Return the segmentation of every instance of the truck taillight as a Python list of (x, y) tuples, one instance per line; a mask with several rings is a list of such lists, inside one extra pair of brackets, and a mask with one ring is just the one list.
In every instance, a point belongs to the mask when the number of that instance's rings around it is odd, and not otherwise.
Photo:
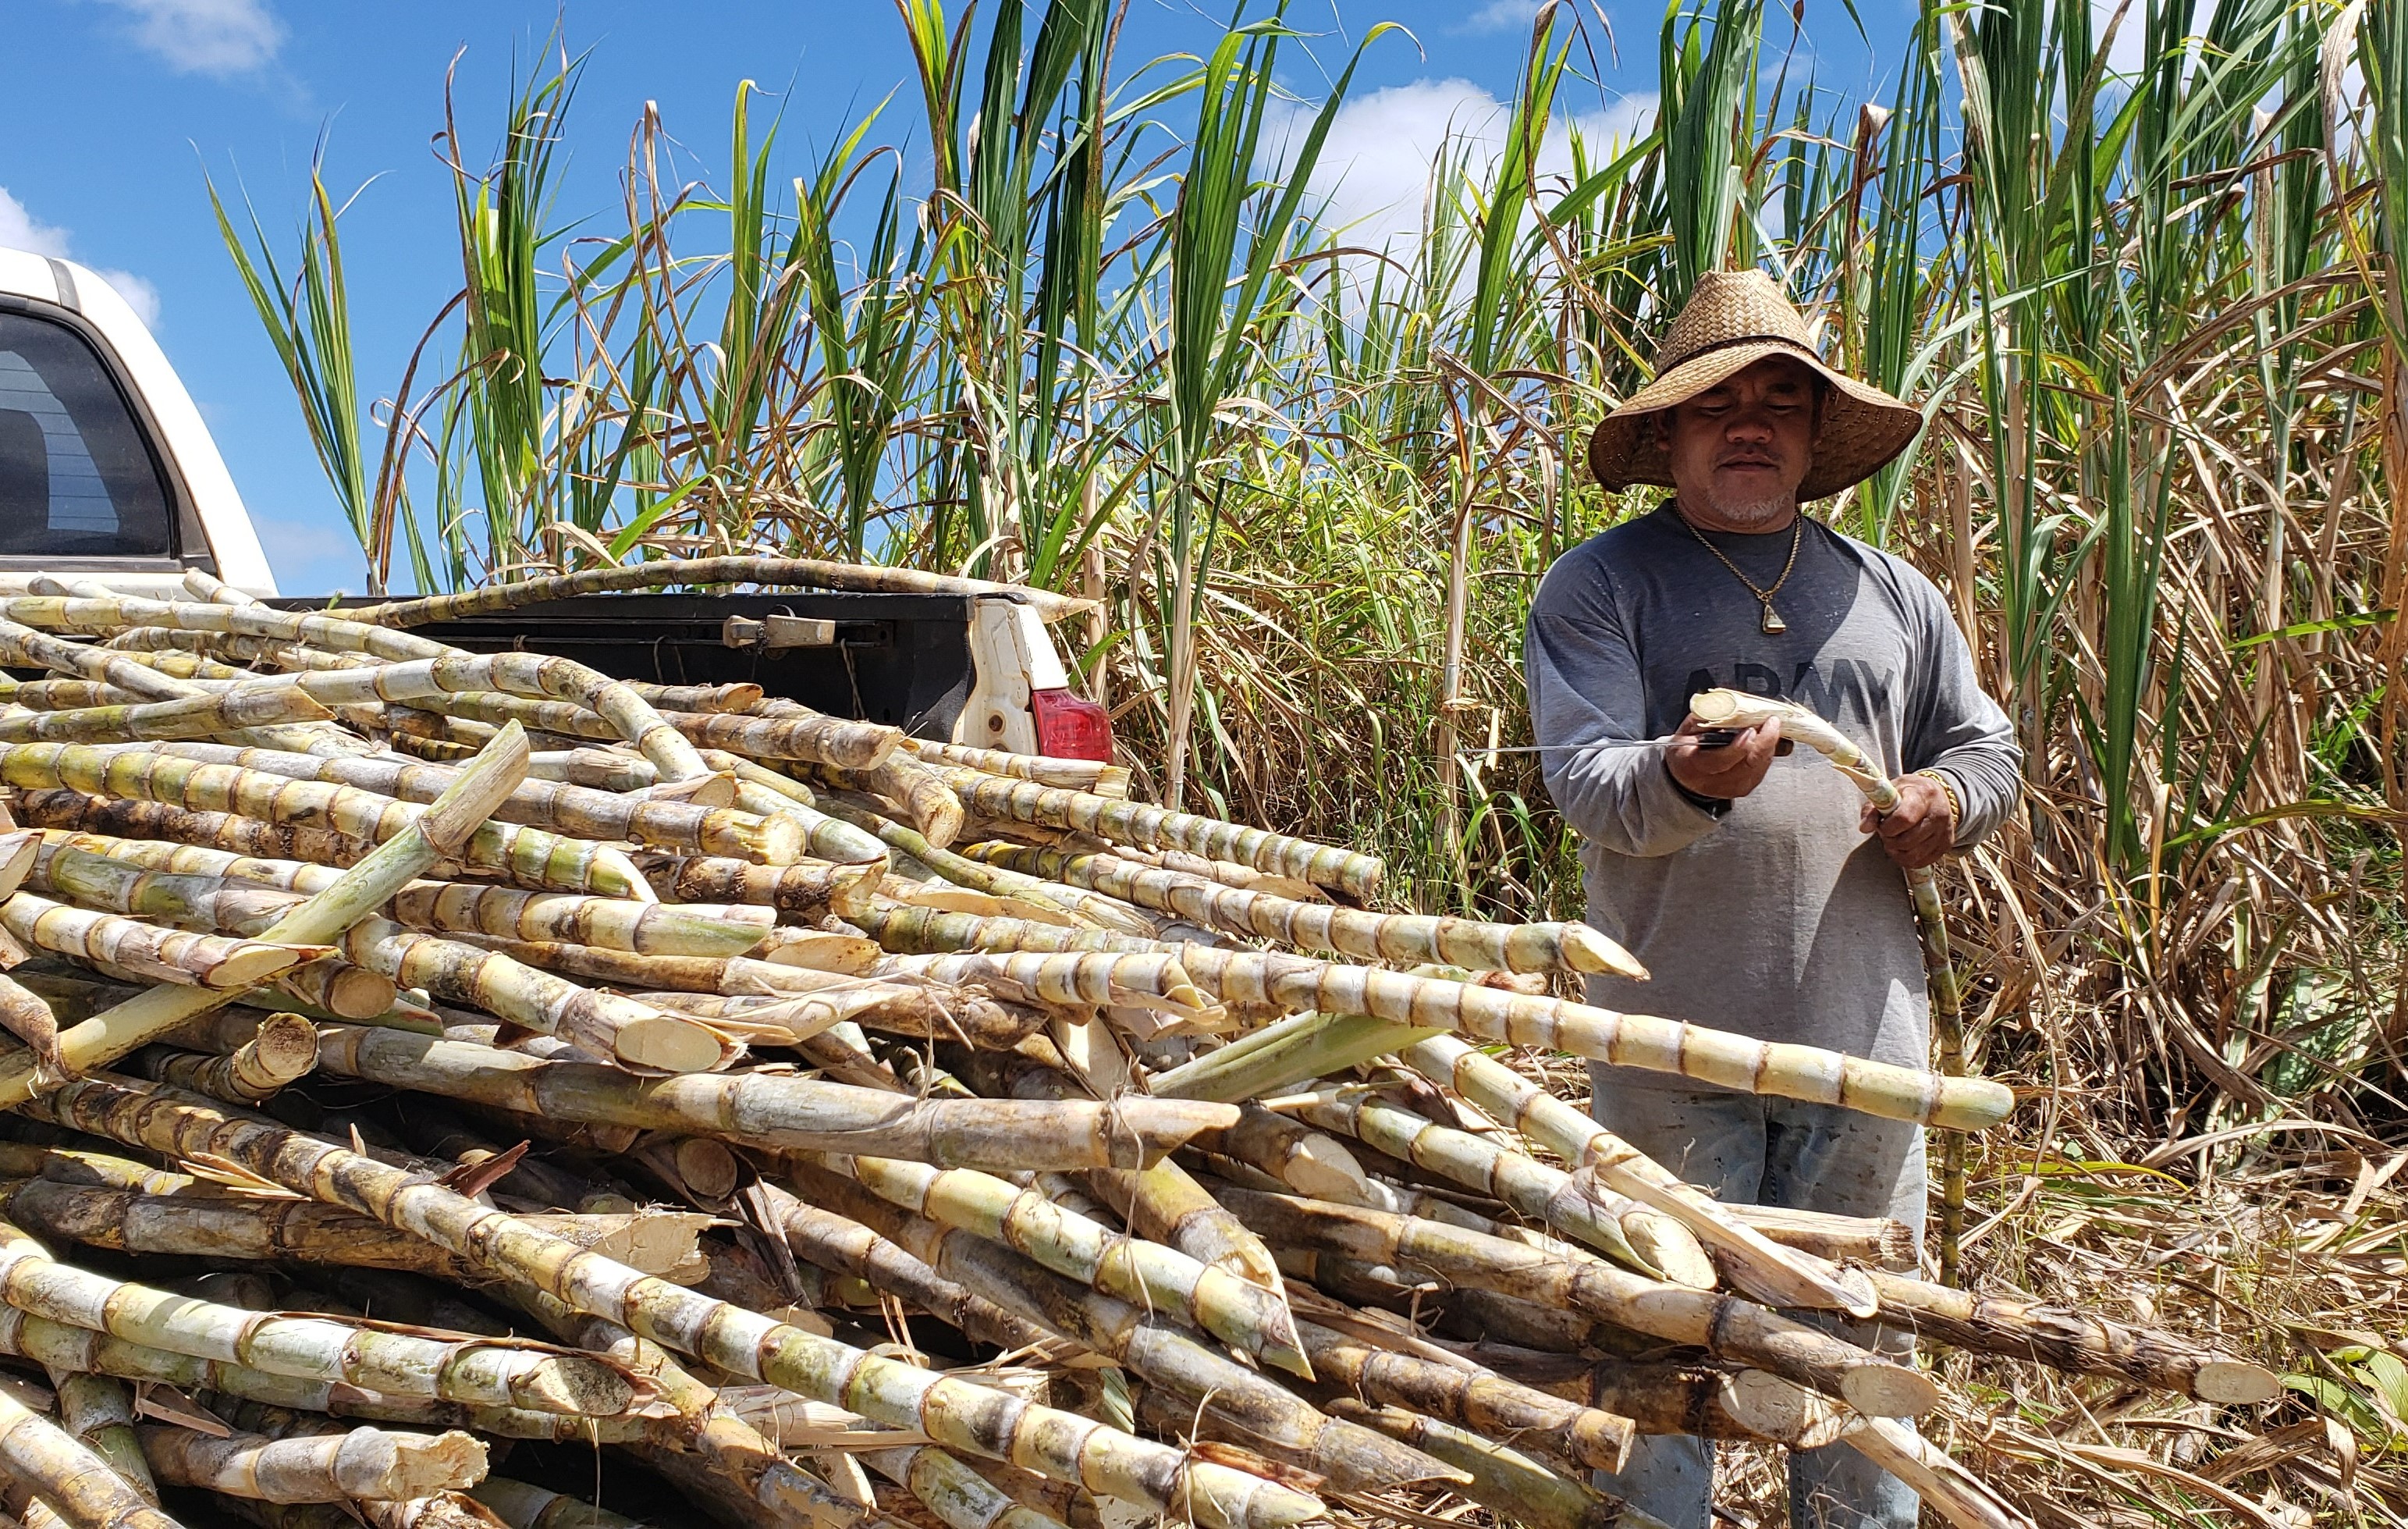
[(1082, 759), (1110, 763), (1113, 756), (1113, 737), (1109, 713), (1101, 706), (1060, 687), (1030, 691), (1030, 704), (1039, 754), (1048, 757)]

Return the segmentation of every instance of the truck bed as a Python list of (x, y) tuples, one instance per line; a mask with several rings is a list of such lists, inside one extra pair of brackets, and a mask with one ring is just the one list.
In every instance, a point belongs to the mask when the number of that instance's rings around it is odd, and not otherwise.
[[(672, 684), (754, 683), (770, 696), (789, 698), (824, 713), (891, 725), (920, 737), (948, 739), (976, 681), (968, 640), (972, 601), (966, 596), (872, 593), (799, 592), (771, 595), (605, 594), (545, 602), (501, 613), (409, 628), (421, 635), (473, 652), (526, 651), (572, 658), (613, 677)], [(834, 642), (827, 646), (765, 650), (728, 646), (722, 637), (728, 616), (762, 621), (773, 613), (834, 622)], [(376, 599), (313, 599), (286, 598), (268, 603), (297, 612), (353, 609), (383, 603)]]

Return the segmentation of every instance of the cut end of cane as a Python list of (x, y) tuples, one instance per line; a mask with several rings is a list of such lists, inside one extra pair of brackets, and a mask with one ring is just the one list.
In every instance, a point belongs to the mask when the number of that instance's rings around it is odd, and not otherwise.
[(1943, 1129), (1970, 1132), (1983, 1131), (1998, 1124), (2013, 1113), (2017, 1102), (2013, 1089), (2002, 1083), (1977, 1077), (1946, 1077), (1942, 1080), (1939, 1102), (1929, 1123)]
[(774, 964), (837, 974), (857, 975), (867, 972), (884, 954), (878, 943), (864, 937), (822, 931), (787, 929), (771, 934), (767, 948), (756, 951), (756, 958)]
[(478, 828), (490, 819), (525, 777), (532, 751), (523, 728), (513, 719), (491, 739), (415, 825), (420, 835), (444, 858), (457, 858)]
[(714, 1030), (695, 1021), (662, 1013), (628, 1019), (617, 1027), (612, 1037), (615, 1057), (631, 1066), (659, 1073), (680, 1074), (713, 1071), (731, 1059), (731, 1047)]
[(1735, 1289), (1767, 1305), (1803, 1310), (1833, 1310), (1863, 1321), (1877, 1317), (1882, 1306), (1870, 1281), (1861, 1271), (1832, 1267), (1826, 1270), (1806, 1266), (1796, 1252), (1768, 1243), (1773, 1254), (1762, 1256), (1752, 1247), (1745, 1250), (1725, 1248), (1725, 1265)]
[(314, 1026), (303, 1016), (279, 1012), (265, 1018), (251, 1042), (261, 1067), (273, 1075), (289, 1080), (301, 1078), (315, 1069), (319, 1057), (319, 1038)]
[(658, 902), (658, 896), (636, 864), (624, 852), (606, 846), (595, 849), (591, 857), (593, 887), (597, 894), (647, 902)]
[(883, 762), (902, 743), (904, 735), (899, 729), (874, 724), (855, 724), (847, 727), (829, 747), (824, 762), (838, 768), (852, 770), (869, 770)]
[(754, 822), (738, 829), (736, 836), (746, 858), (759, 864), (780, 866), (793, 865), (803, 858), (809, 846), (809, 836), (803, 825), (790, 814), (779, 813), (761, 816)]
[(398, 988), (390, 977), (346, 962), (331, 974), (323, 988), (328, 1011), (348, 1018), (367, 1019), (379, 1017), (393, 1008), (398, 997)]
[(331, 955), (333, 946), (255, 943), (247, 942), (200, 976), (200, 986), (219, 990), (241, 991), (269, 981), (294, 967)]
[(1852, 1418), (1852, 1414), (1818, 1393), (1760, 1370), (1740, 1370), (1728, 1376), (1724, 1382), (1723, 1406), (1733, 1419), (1760, 1436), (1799, 1448), (1818, 1448), (1835, 1441)]
[(1718, 1282), (1718, 1271), (1697, 1236), (1690, 1230), (1670, 1218), (1650, 1209), (1627, 1210), (1618, 1222), (1633, 1251), (1652, 1264), (1667, 1283), (1696, 1290), (1712, 1290)]
[(1620, 945), (1585, 924), (1572, 923), (1565, 925), (1560, 943), (1564, 963), (1573, 971), (1584, 974), (1609, 974), (1633, 980), (1647, 981), (1651, 974), (1647, 968)]
[(556, 1355), (537, 1363), (509, 1388), (516, 1405), (532, 1410), (569, 1416), (615, 1417), (625, 1413), (636, 1402), (636, 1390), (629, 1378), (613, 1366), (598, 1360), (572, 1355)]
[(388, 1501), (404, 1501), (447, 1491), (466, 1490), (483, 1481), (490, 1466), (486, 1443), (465, 1431), (452, 1430), (434, 1435), (399, 1435), (368, 1431), (356, 1432), (350, 1438), (373, 1441), (385, 1458), (372, 1475), (380, 1491), (362, 1495)]
[(2253, 1405), (2271, 1401), (2282, 1393), (2282, 1383), (2275, 1372), (2259, 1365), (2237, 1360), (2216, 1359), (2201, 1363), (2193, 1378), (2192, 1394), (2200, 1400), (2219, 1405)]
[(738, 780), (732, 772), (715, 772), (678, 782), (666, 782), (643, 788), (638, 794), (651, 801), (679, 802), (706, 808), (722, 809), (734, 807), (738, 793)]
[(1148, 1168), (1204, 1131), (1226, 1130), (1237, 1123), (1240, 1114), (1239, 1106), (1191, 1100), (1129, 1097), (1102, 1106), (1104, 1118), (1097, 1125), (1111, 1167)]
[(1855, 1366), (1842, 1379), (1842, 1398), (1857, 1411), (1869, 1417), (1914, 1418), (1930, 1411), (1939, 1405), (1943, 1396), (1938, 1382), (1924, 1373), (1900, 1364), (1884, 1362)]
[(1693, 694), (1689, 701), (1689, 714), (1701, 723), (1711, 726), (1740, 725), (1742, 717), (1748, 719), (1747, 726), (1769, 715), (1778, 704), (1758, 697), (1726, 687), (1716, 687)]
[(1292, 1316), (1283, 1305), (1271, 1316), (1255, 1354), (1265, 1363), (1308, 1381), (1313, 1380), (1315, 1376)]
[(0, 899), (13, 894), (31, 873), (43, 839), (41, 829), (22, 829), (0, 836)]
[(871, 911), (877, 890), (885, 870), (882, 855), (876, 865), (838, 866), (826, 873), (826, 902), (830, 912), (847, 918)]

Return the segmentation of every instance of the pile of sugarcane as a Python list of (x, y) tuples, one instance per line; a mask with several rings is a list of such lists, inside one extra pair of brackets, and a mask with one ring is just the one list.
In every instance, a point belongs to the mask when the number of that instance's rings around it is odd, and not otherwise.
[(2271, 1397), (2269, 1372), (2165, 1332), (1923, 1281), (1901, 1226), (1715, 1204), (1490, 1054), (1528, 1046), (1967, 1132), (2007, 1114), (2008, 1089), (1564, 1000), (1554, 988), (1631, 959), (1587, 927), (1376, 913), (1381, 866), (1365, 855), (1130, 801), (1124, 770), (922, 741), (730, 685), (624, 684), (562, 657), (467, 655), (408, 629), (442, 616), (589, 589), (724, 582), (888, 586), (898, 576), (815, 563), (717, 560), (611, 571), (336, 613), (286, 613), (195, 574), (178, 600), (126, 598), (63, 577), (0, 602), (0, 662), (16, 671), (0, 720), (0, 1020), (16, 1041), (0, 1060), (0, 1506), (30, 1528), (131, 1529), (208, 1509), (271, 1525), (552, 1529), (630, 1521), (510, 1475), (510, 1450), (569, 1442), (614, 1453), (727, 1522), (835, 1525), (895, 1515), (952, 1529), (1086, 1529), (1166, 1515), (1213, 1529), (1283, 1529), (1330, 1510), (1435, 1511), (1450, 1492), (1532, 1529), (1652, 1522), (1591, 1486), (1645, 1432), (1856, 1449), (1905, 1478), (1956, 1524), (1997, 1529), (2023, 1519), (1910, 1424), (1947, 1401), (1929, 1373), (1866, 1324), (2226, 1405)]

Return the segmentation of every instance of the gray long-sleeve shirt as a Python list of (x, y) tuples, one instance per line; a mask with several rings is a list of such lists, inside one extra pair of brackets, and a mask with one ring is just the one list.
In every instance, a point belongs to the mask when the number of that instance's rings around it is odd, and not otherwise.
[[(1806, 705), (1852, 737), (1893, 776), (1929, 767), (1946, 772), (1963, 805), (1956, 844), (1971, 844), (2003, 820), (2019, 796), (2019, 754), (2004, 712), (1979, 689), (1971, 656), (1937, 588), (1902, 560), (1806, 520), (1794, 570), (1773, 600), (1787, 630), (1763, 634), (1759, 602), (1665, 507), (1598, 535), (1558, 559), (1537, 592), (1526, 638), (1525, 666), (1534, 732), (1550, 794), (1582, 838), (1590, 921), (1651, 968), (1652, 982), (1592, 976), (1590, 1002), (1921, 1068), (1928, 1065), (1928, 1014), (1921, 951), (1902, 875), (1876, 840), (1859, 831), (1860, 792), (1810, 747), (1774, 760), (1762, 785), (1718, 818), (1687, 799), (1668, 774), (1660, 748), (1614, 746), (1670, 735), (1684, 720), (1692, 693), (1725, 685)], [(1787, 528), (1762, 536), (1708, 533), (1759, 588), (1779, 579), (1792, 541)], [(1628, 1074), (1616, 1081), (1691, 1088), (1668, 1075)]]

